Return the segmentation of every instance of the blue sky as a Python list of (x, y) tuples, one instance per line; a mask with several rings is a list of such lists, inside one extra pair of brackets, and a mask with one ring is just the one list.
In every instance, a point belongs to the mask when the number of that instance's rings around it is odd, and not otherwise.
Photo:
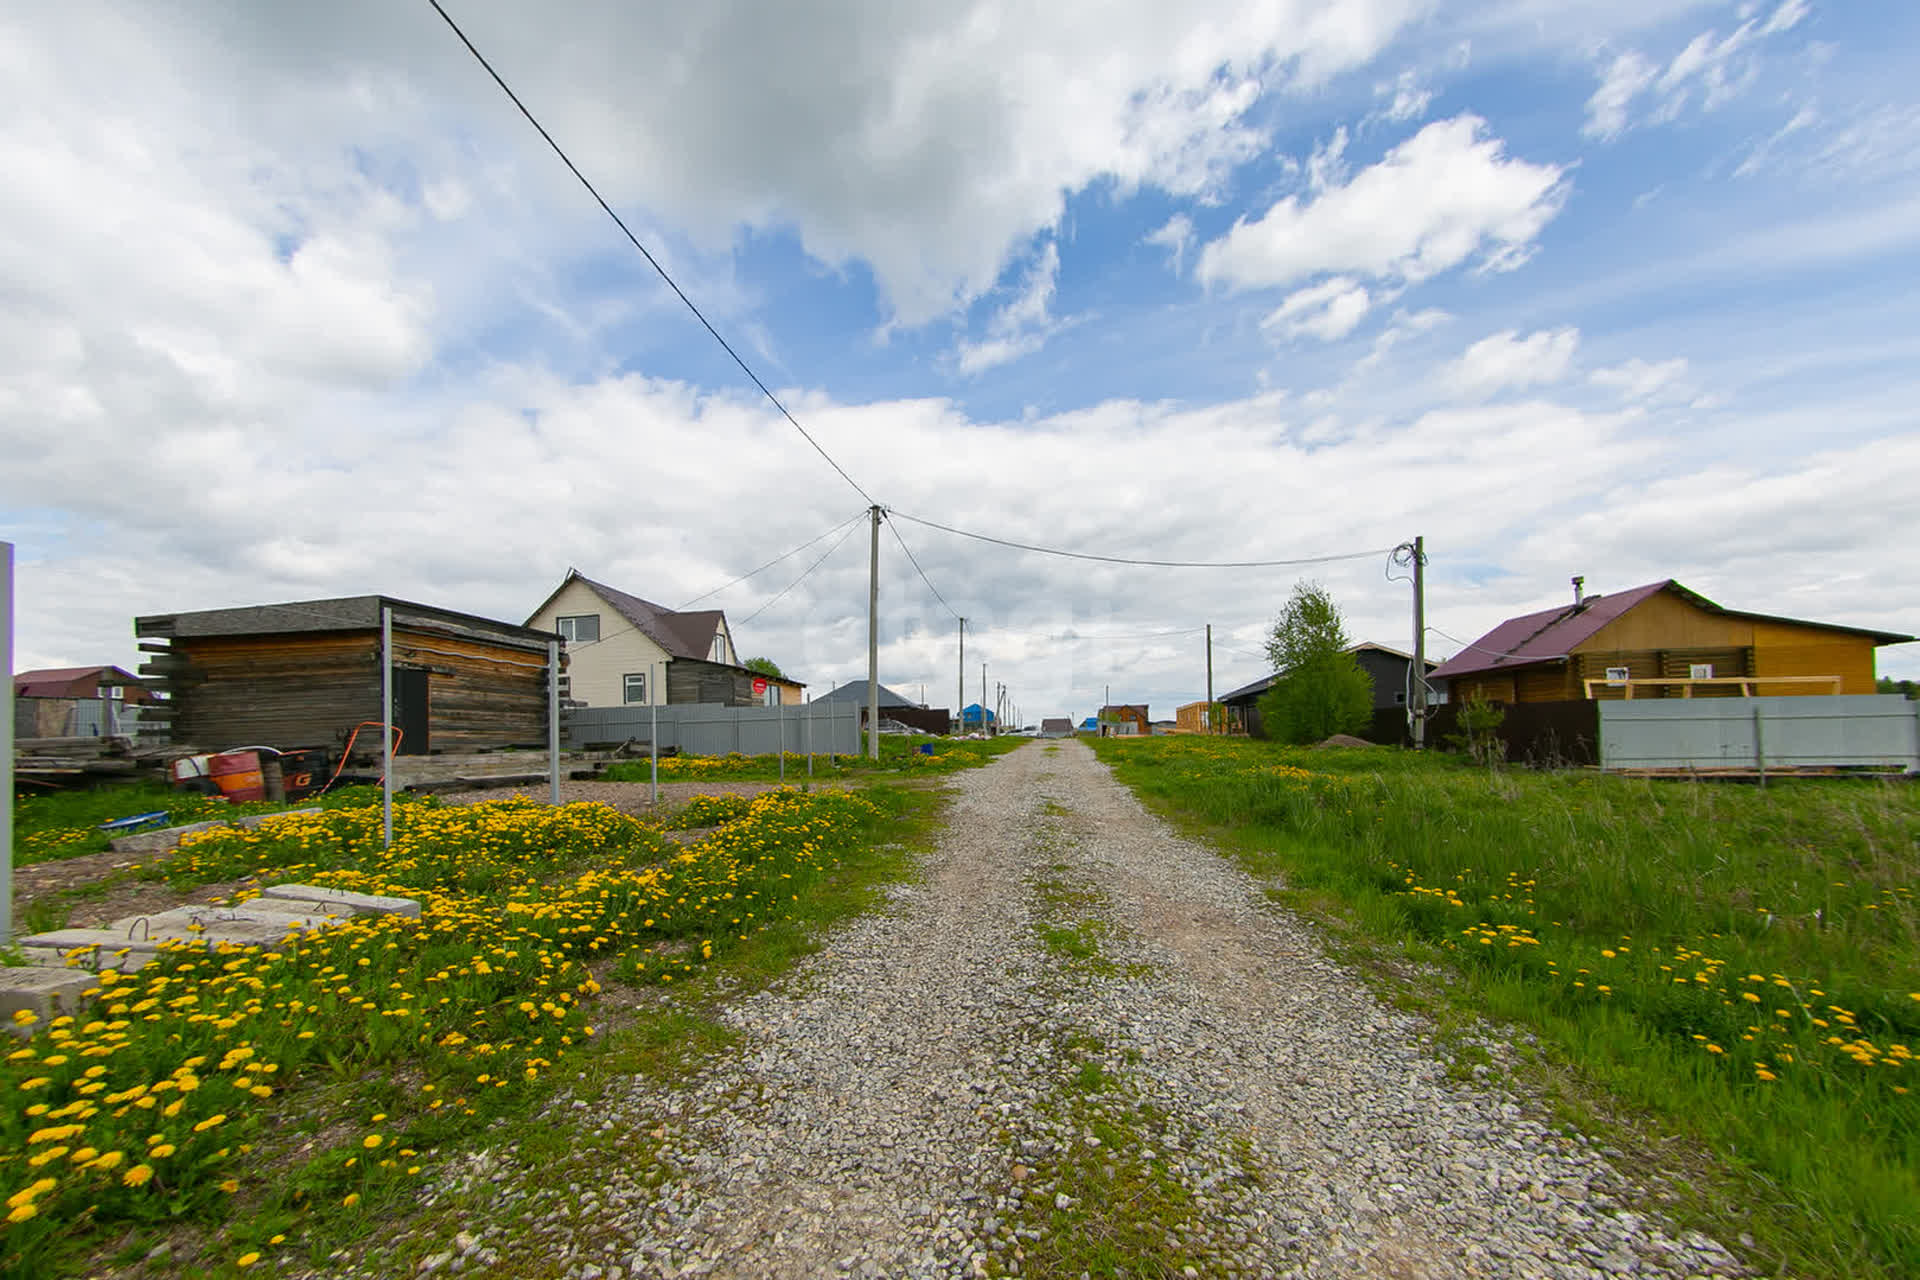
[[(448, 7), (692, 296), (860, 484), (893, 508), (1025, 542), (1160, 559), (1263, 559), (1380, 549), (1424, 533), (1432, 556), (1433, 650), (1566, 596), (1571, 573), (1603, 592), (1671, 576), (1731, 607), (1917, 632), (1920, 441), (1920, 96), (1911, 77), (1920, 12), (1896, 3), (1307, 0), (1028, 6), (915, 2), (700, 7), (460, 0)], [(425, 6), (348, 3), (309, 13), (206, 0), (174, 7), (86, 2), (0, 17), (0, 145), (13, 181), (0, 209), (0, 535), (19, 543), (19, 666), (131, 660), (134, 614), (377, 590), (518, 621), (573, 567), (671, 606), (834, 526), (864, 504), (748, 386)], [(1409, 645), (1408, 596), (1377, 559), (1262, 572), (1128, 570), (1019, 554), (899, 522), (935, 587), (978, 627), (969, 645), (1030, 714), (1085, 714), (1105, 690), (1167, 710), (1204, 692), (1194, 635), (1090, 641), (1215, 625), (1217, 688), (1260, 675), (1259, 637), (1302, 572), (1327, 582), (1360, 638)], [(863, 672), (865, 564), (857, 537), (749, 624), (813, 552), (720, 596), (748, 650), (768, 654), (820, 689)], [(950, 702), (954, 623), (886, 539), (882, 679)], [(1920, 676), (1920, 645), (1882, 651), (1884, 673)]]

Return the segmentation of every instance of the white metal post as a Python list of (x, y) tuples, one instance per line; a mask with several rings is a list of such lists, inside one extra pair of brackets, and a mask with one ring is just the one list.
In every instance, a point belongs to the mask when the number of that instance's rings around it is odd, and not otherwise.
[(650, 716), (650, 763), (651, 783), (650, 808), (657, 809), (658, 801), (658, 748), (657, 739), (658, 731), (657, 702), (649, 704)]
[(382, 778), (383, 800), (383, 845), (390, 848), (392, 841), (393, 813), (393, 706), (392, 657), (392, 608), (383, 604), (381, 615), (382, 712), (383, 767)]
[(0, 793), (0, 855), (0, 945), (10, 945), (12, 940), (13, 900), (12, 892), (14, 779), (13, 646), (14, 616), (13, 568), (14, 548), (12, 543), (0, 541), (0, 670), (4, 671), (6, 693), (0, 700)]
[(807, 705), (807, 717), (805, 731), (805, 742), (807, 758), (807, 769), (810, 780), (814, 774), (813, 731), (814, 715), (811, 704), (811, 697), (809, 693)]
[(776, 690), (776, 711), (777, 749), (779, 761), (779, 780), (784, 786), (784, 765), (785, 753), (784, 720), (784, 709)]
[(870, 509), (871, 527), (869, 620), (869, 662), (867, 695), (868, 709), (868, 757), (877, 761), (880, 757), (879, 734), (879, 707), (877, 669), (877, 644), (878, 554), (881, 508), (876, 504)]
[(559, 641), (555, 639), (548, 642), (550, 767), (550, 803), (556, 807), (560, 805), (560, 723), (559, 700)]

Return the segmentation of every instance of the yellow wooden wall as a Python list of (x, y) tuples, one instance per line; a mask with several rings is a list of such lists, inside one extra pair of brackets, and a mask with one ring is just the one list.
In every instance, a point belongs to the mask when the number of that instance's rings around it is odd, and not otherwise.
[[(1839, 676), (1842, 680), (1841, 693), (1874, 693), (1874, 645), (1870, 638), (1808, 624), (1762, 621), (1710, 613), (1671, 593), (1660, 592), (1600, 629), (1576, 652), (1597, 657), (1607, 653), (1658, 650), (1751, 648), (1754, 676), (1806, 675)], [(1756, 691), (1767, 696), (1816, 695), (1831, 692), (1827, 686), (1765, 685)]]

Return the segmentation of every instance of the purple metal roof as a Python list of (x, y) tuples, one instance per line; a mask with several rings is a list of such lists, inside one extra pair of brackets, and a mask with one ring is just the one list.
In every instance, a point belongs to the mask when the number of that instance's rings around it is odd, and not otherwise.
[(1500, 624), (1433, 671), (1430, 678), (1445, 678), (1563, 658), (1605, 625), (1666, 588), (1679, 586), (1671, 580), (1663, 581), (1607, 595), (1590, 596), (1579, 605), (1570, 604), (1514, 618)]
[(1903, 634), (1787, 618), (1725, 608), (1670, 579), (1611, 594), (1590, 596), (1579, 605), (1571, 604), (1507, 620), (1430, 673), (1432, 678), (1449, 678), (1493, 670), (1502, 670), (1566, 657), (1602, 627), (1658, 593), (1669, 590), (1696, 607), (1724, 616), (1820, 628), (1869, 637), (1878, 645), (1905, 643), (1915, 638)]

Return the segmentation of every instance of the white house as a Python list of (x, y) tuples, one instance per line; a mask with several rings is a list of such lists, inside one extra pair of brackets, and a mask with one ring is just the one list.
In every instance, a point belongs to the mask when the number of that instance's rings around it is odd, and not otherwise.
[[(570, 700), (588, 706), (711, 703), (738, 706), (800, 703), (805, 685), (791, 680), (768, 680), (742, 666), (723, 610), (677, 612), (589, 579), (571, 568), (562, 583), (528, 619), (527, 627), (557, 632), (566, 640)], [(755, 681), (765, 681), (762, 693), (754, 693)]]

